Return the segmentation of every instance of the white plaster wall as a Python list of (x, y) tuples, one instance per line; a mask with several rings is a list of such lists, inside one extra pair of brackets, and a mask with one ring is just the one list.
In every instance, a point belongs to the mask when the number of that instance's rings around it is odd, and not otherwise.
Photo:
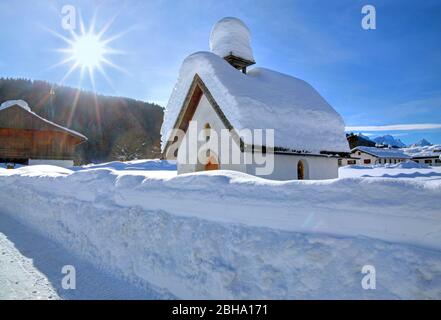
[[(416, 159), (412, 161), (418, 161), (418, 163), (423, 164), (429, 165), (432, 166), (441, 166), (441, 162), (440, 159), (428, 158), (419, 158), (421, 159)], [(425, 163), (426, 160), (431, 160), (431, 164)]]
[(397, 164), (403, 162), (405, 162), (411, 159), (406, 159), (388, 158), (379, 158), (377, 161), (378, 164)]
[[(197, 131), (198, 133), (204, 130), (205, 124), (208, 123), (213, 131), (217, 131), (216, 132), (220, 138), (221, 130), (226, 128), (221, 120), (209, 102), (205, 95), (203, 95), (197, 107), (194, 115), (191, 121), (197, 121)], [(186, 164), (185, 158), (182, 157), (181, 147), (178, 151), (178, 174), (199, 171), (203, 171), (204, 167), (204, 164)], [(246, 168), (244, 164), (228, 164), (220, 163), (220, 169), (227, 170), (234, 170), (244, 172), (246, 172)], [(233, 152), (240, 154), (240, 147), (232, 141), (229, 152), (230, 154)], [(219, 160), (222, 159), (222, 151), (218, 150), (217, 156)], [(201, 140), (198, 144), (198, 149), (205, 143)], [(188, 130), (183, 140), (188, 140)]]
[(29, 159), (28, 165), (50, 165), (62, 167), (68, 168), (66, 167), (72, 167), (74, 164), (73, 160), (59, 160), (41, 159)]
[[(352, 165), (360, 164), (360, 159), (351, 159), (341, 158), (341, 166), (345, 166)], [(355, 163), (348, 163), (351, 161), (355, 161)]]
[[(356, 151), (352, 153), (354, 157), (360, 158), (361, 159), (357, 160), (357, 164), (364, 165), (371, 165), (378, 164), (378, 158), (364, 152), (358, 151)], [(365, 164), (364, 161), (366, 159), (370, 159), (371, 161), (371, 163), (369, 164)]]
[[(336, 158), (296, 155), (280, 154), (274, 154), (274, 170), (272, 174), (263, 176), (260, 177), (275, 180), (297, 180), (297, 166), (299, 161), (303, 161), (305, 170), (304, 171), (305, 179), (317, 180), (338, 178), (338, 158)], [(247, 173), (256, 175), (256, 165), (247, 165)]]

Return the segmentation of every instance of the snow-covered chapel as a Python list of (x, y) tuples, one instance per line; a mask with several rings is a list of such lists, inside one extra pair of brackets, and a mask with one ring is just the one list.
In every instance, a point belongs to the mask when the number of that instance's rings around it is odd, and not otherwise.
[[(281, 180), (300, 179), (321, 179), (336, 178), (338, 174), (338, 155), (348, 153), (349, 149), (344, 130), (344, 123), (341, 117), (310, 84), (300, 79), (261, 67), (250, 68), (255, 62), (251, 44), (251, 35), (247, 26), (240, 19), (228, 17), (217, 22), (212, 30), (209, 43), (211, 52), (196, 52), (185, 59), (180, 70), (179, 77), (166, 108), (164, 122), (161, 131), (164, 156), (168, 159), (178, 159), (178, 173), (220, 169), (235, 170), (271, 179)], [(221, 131), (228, 130), (232, 142), (228, 149), (204, 150), (205, 159), (196, 161), (188, 161), (188, 154), (201, 152), (200, 147), (207, 144), (214, 132), (218, 138), (222, 136)], [(271, 154), (273, 163), (272, 171), (262, 174), (256, 169), (263, 164), (242, 160), (238, 163), (223, 155), (236, 152), (246, 156), (260, 155), (264, 158)], [(255, 133), (255, 129), (274, 129), (273, 144), (266, 143), (266, 136), (259, 140), (253, 135), (241, 134), (245, 129)], [(191, 129), (201, 138), (197, 143), (197, 148), (191, 148), (187, 142)]]

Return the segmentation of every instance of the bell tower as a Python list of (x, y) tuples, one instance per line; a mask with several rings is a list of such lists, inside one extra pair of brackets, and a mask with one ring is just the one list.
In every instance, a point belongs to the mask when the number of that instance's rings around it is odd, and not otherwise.
[(251, 46), (251, 33), (247, 26), (239, 19), (231, 17), (226, 17), (217, 22), (213, 28), (210, 37), (210, 48), (212, 52), (220, 56), (230, 63), (235, 68), (246, 74), (247, 68), (255, 63)]

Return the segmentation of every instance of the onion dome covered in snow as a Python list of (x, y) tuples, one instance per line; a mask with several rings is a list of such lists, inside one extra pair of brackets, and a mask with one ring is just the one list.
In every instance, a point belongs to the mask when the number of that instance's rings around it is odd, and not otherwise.
[(239, 19), (232, 17), (226, 17), (217, 22), (214, 26), (211, 32), (209, 44), (210, 44), (210, 50), (217, 55), (225, 59), (236, 68), (246, 72), (246, 67), (255, 63), (251, 46), (251, 33), (247, 26)]

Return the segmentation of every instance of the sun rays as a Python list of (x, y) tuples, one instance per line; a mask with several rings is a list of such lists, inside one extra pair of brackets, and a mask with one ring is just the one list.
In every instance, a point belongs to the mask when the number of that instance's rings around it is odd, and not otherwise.
[(46, 29), (65, 43), (65, 47), (55, 50), (63, 55), (60, 61), (50, 67), (50, 69), (67, 66), (67, 70), (58, 84), (63, 85), (68, 78), (75, 72), (79, 72), (78, 85), (79, 88), (73, 102), (68, 122), (70, 126), (79, 99), (81, 94), (81, 87), (83, 87), (84, 76), (87, 72), (94, 96), (95, 111), (98, 125), (101, 131), (100, 114), (98, 106), (98, 98), (96, 95), (96, 73), (99, 73), (113, 91), (116, 91), (109, 76), (106, 72), (106, 66), (123, 73), (128, 74), (126, 70), (112, 61), (110, 55), (117, 55), (126, 54), (126, 52), (112, 48), (110, 44), (128, 32), (126, 31), (115, 34), (106, 36), (116, 17), (111, 19), (100, 29), (96, 31), (96, 16), (94, 15), (88, 28), (85, 25), (81, 15), (79, 15), (79, 30), (70, 30), (68, 37), (50, 29)]
[(106, 71), (106, 67), (112, 68), (127, 74), (127, 71), (110, 60), (110, 55), (116, 55), (125, 54), (125, 52), (120, 50), (116, 50), (110, 47), (110, 43), (121, 37), (125, 32), (105, 37), (106, 32), (108, 31), (115, 19), (112, 19), (105, 24), (103, 28), (99, 30), (95, 30), (95, 15), (92, 19), (89, 28), (86, 28), (83, 20), (80, 14), (79, 31), (71, 30), (68, 37), (52, 30), (50, 32), (65, 42), (66, 46), (56, 50), (64, 55), (61, 61), (50, 67), (53, 68), (68, 65), (68, 69), (59, 83), (62, 84), (75, 72), (80, 72), (80, 86), (82, 83), (84, 75), (87, 72), (93, 91), (96, 87), (95, 80), (95, 73), (98, 71), (111, 88), (115, 89)]

